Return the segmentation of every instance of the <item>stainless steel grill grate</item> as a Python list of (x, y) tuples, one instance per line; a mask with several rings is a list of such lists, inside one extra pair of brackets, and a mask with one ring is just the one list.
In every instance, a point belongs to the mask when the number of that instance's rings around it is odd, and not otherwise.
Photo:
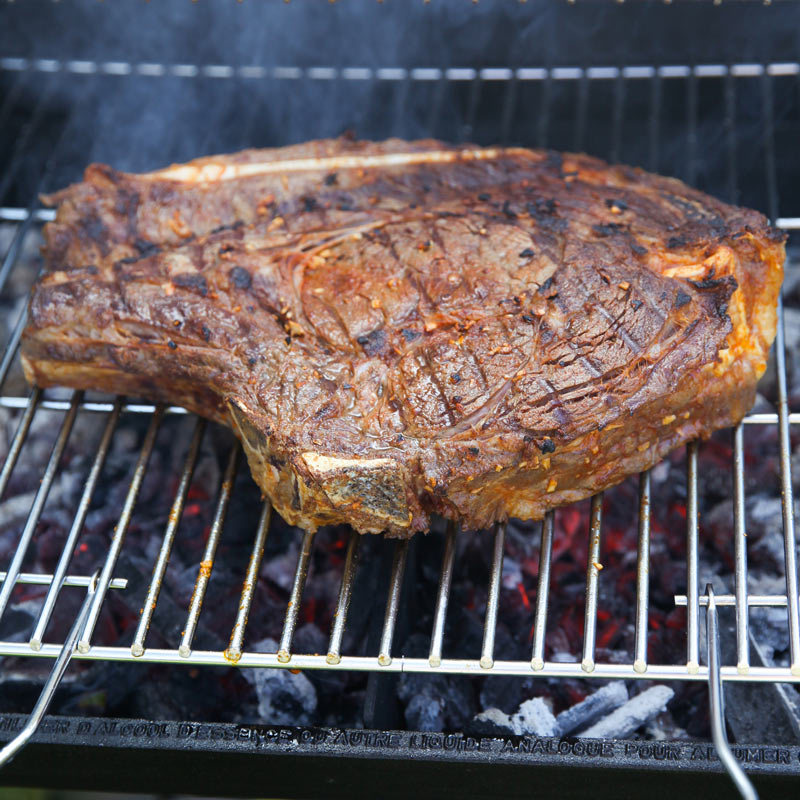
[[(701, 662), (700, 610), (710, 602), (698, 587), (698, 444), (687, 447), (687, 595), (674, 598), (677, 605), (687, 605), (687, 650), (662, 663), (649, 662), (647, 640), (649, 616), (650, 475), (640, 476), (638, 559), (636, 583), (635, 648), (628, 663), (597, 663), (595, 653), (603, 523), (602, 495), (592, 498), (583, 646), (580, 660), (570, 663), (546, 661), (545, 654), (554, 516), (551, 512), (542, 524), (539, 572), (530, 660), (507, 660), (495, 649), (506, 526), (495, 527), (482, 648), (469, 658), (448, 658), (445, 627), (458, 533), (451, 525), (447, 533), (427, 659), (393, 654), (393, 641), (408, 552), (408, 542), (397, 542), (385, 602), (385, 617), (378, 651), (361, 657), (341, 651), (354, 579), (358, 566), (359, 535), (350, 536), (326, 655), (295, 652), (292, 645), (315, 539), (309, 533), (303, 538), (278, 649), (270, 654), (247, 649), (247, 620), (271, 522), (271, 508), (265, 503), (258, 523), (228, 648), (217, 651), (195, 649), (194, 638), (233, 493), (233, 481), (241, 453), (237, 444), (229, 454), (210, 531), (181, 638), (168, 648), (148, 647), (147, 637), (173, 546), (180, 536), (180, 521), (206, 426), (201, 419), (196, 423), (181, 472), (131, 647), (94, 645), (95, 626), (109, 591), (127, 591), (127, 581), (113, 577), (159, 429), (165, 416), (186, 413), (183, 409), (126, 401), (96, 402), (75, 391), (70, 400), (53, 399), (35, 387), (28, 396), (0, 395), (0, 405), (22, 412), (0, 473), (0, 500), (23, 449), (35, 416), (41, 409), (64, 411), (63, 420), (10, 565), (0, 576), (0, 617), (16, 585), (30, 583), (50, 586), (28, 642), (0, 641), (0, 655), (58, 657), (64, 643), (43, 638), (63, 586), (90, 586), (90, 576), (68, 574), (72, 554), (80, 541), (87, 513), (122, 415), (149, 416), (149, 425), (116, 527), (78, 642), (77, 659), (312, 669), (672, 680), (708, 680), (709, 667)], [(751, 414), (734, 432), (734, 595), (716, 595), (716, 606), (734, 605), (736, 614), (736, 662), (720, 667), (723, 680), (800, 683), (800, 625), (791, 467), (790, 426), (800, 424), (800, 414), (789, 413), (782, 308), (775, 351), (778, 392), (777, 414)], [(541, 144), (550, 121), (550, 81), (575, 82), (578, 88), (574, 118), (576, 143), (580, 147), (586, 132), (590, 85), (597, 81), (616, 82), (611, 157), (622, 154), (623, 102), (629, 83), (647, 81), (652, 85), (649, 142), (651, 163), (657, 163), (662, 83), (676, 80), (686, 83), (689, 178), (697, 155), (697, 88), (704, 79), (724, 77), (733, 93), (738, 79), (760, 80), (764, 170), (770, 217), (786, 230), (800, 229), (800, 217), (779, 217), (771, 83), (776, 77), (800, 76), (800, 64), (753, 64), (607, 68), (441, 69), (309, 69), (146, 64), (0, 59), (0, 70), (53, 73), (49, 91), (76, 74), (126, 80), (126, 76), (242, 78), (248, 80), (441, 81), (468, 82), (472, 87), (468, 125), (474, 124), (478, 95), (484, 82), (503, 82), (508, 87), (500, 120), (506, 134), (513, 111), (515, 85), (536, 80), (544, 86), (538, 137)], [(777, 596), (748, 596), (743, 431), (745, 425), (777, 425), (782, 488), (786, 592)], [(102, 416), (103, 433), (54, 574), (34, 575), (20, 571), (78, 413)], [(748, 624), (750, 607), (786, 607), (791, 657), (790, 666), (756, 666), (749, 663)], [(17, 266), (24, 237), (53, 213), (38, 207), (37, 194), (60, 161), (61, 138), (41, 166), (36, 189), (27, 207), (0, 207), (0, 219), (17, 226), (0, 267), (0, 289)], [(0, 201), (25, 156), (27, 139), (41, 123), (48, 94), (44, 93), (22, 131), (6, 174), (0, 178)], [(25, 318), (24, 309), (15, 321), (0, 366), (1, 387), (16, 357)], [(731, 154), (729, 182), (736, 186), (735, 159)]]

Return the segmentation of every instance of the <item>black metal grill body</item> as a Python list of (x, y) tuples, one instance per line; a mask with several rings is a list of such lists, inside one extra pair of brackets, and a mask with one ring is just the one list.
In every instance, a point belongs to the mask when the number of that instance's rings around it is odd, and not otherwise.
[[(434, 2), (403, 14), (377, 3), (361, 10), (308, 3), (230, 9), (219, 2), (190, 8), (62, 2), (7, 5), (0, 40), (0, 219), (17, 225), (0, 270), (0, 284), (13, 277), (23, 239), (47, 218), (36, 195), (79, 179), (82, 166), (95, 159), (135, 172), (213, 152), (282, 144), (352, 131), (365, 138), (433, 136), (449, 140), (573, 149), (674, 175), (727, 200), (758, 208), (789, 232), (800, 227), (800, 18), (789, 5), (631, 4), (520, 4), (502, 9)], [(600, 755), (557, 740), (495, 739), (474, 750), (463, 735), (446, 742), (407, 732), (255, 729), (215, 723), (133, 722), (85, 717), (52, 721), (7, 773), (10, 783), (40, 784), (39, 758), (47, 755), (52, 785), (293, 796), (370, 794), (432, 794), (457, 782), (477, 796), (526, 796), (534, 784), (552, 786), (561, 797), (582, 796), (588, 780), (612, 797), (647, 789), (654, 798), (682, 789), (727, 797), (728, 788), (710, 751), (672, 743), (659, 753), (642, 750), (642, 741), (593, 743)], [(223, 667), (230, 664), (396, 673), (400, 671), (704, 681), (700, 628), (704, 600), (697, 576), (698, 527), (689, 518), (687, 577), (688, 647), (668, 663), (648, 663), (646, 569), (638, 580), (637, 645), (627, 664), (595, 663), (593, 640), (576, 663), (544, 662), (544, 623), (534, 639), (531, 661), (511, 661), (493, 648), (498, 609), (488, 613), (482, 652), (449, 659), (442, 615), (437, 615), (428, 658), (407, 658), (391, 651), (407, 556), (405, 545), (397, 546), (389, 578), (384, 626), (373, 653), (350, 655), (341, 648), (358, 538), (352, 537), (340, 598), (341, 630), (333, 629), (327, 656), (291, 652), (296, 617), (288, 610), (278, 653), (248, 651), (245, 625), (252, 597), (245, 590), (228, 648), (198, 647), (193, 637), (202, 608), (190, 609), (180, 640), (161, 648), (146, 645), (149, 620), (142, 621), (132, 647), (95, 644), (93, 624), (80, 640), (78, 658)], [(800, 673), (800, 625), (791, 621), (792, 663), (785, 667), (750, 664), (745, 621), (751, 605), (797, 605), (796, 567), (791, 563), (783, 596), (747, 597), (743, 510), (737, 510), (735, 595), (720, 599), (737, 611), (736, 651), (722, 668), (726, 681), (795, 681)], [(74, 396), (26, 395), (14, 377), (14, 344), (22, 325), (13, 321), (0, 375), (9, 376), (0, 403), (20, 410), (21, 431), (40, 407), (98, 416), (98, 426), (137, 414), (154, 435), (161, 422), (181, 411)], [(800, 755), (792, 742), (738, 753), (751, 772), (778, 795), (800, 771)], [(786, 402), (785, 385), (775, 413), (754, 415), (745, 424), (778, 426), (784, 480), (788, 482), (786, 549), (794, 553), (790, 465), (791, 434), (800, 420)], [(59, 643), (41, 635), (29, 642), (0, 642), (4, 655), (55, 656)], [(210, 539), (222, 537), (237, 464), (232, 450)], [(124, 591), (112, 547), (94, 623), (107, 592)], [(267, 507), (256, 526), (252, 555), (257, 573), (270, 522)], [(497, 530), (489, 593), (501, 578), (503, 533)], [(697, 505), (696, 450), (689, 449), (689, 497)], [(135, 513), (136, 477), (119, 525), (124, 532)], [(546, 579), (537, 595), (536, 619), (546, 623)], [(6, 714), (0, 735), (10, 737), (20, 718)], [(306, 575), (302, 557), (294, 579), (300, 601)], [(166, 556), (179, 528), (165, 531), (160, 552)], [(595, 630), (597, 606), (587, 603), (586, 631)], [(149, 453), (146, 435), (138, 475), (143, 480)], [(603, 578), (587, 569), (587, 594)], [(649, 546), (649, 525), (643, 526), (639, 547)], [(187, 499), (175, 493), (178, 518)], [(183, 476), (191, 473), (189, 441)], [(85, 585), (88, 576), (70, 575), (74, 584)], [(742, 458), (731, 469), (741, 475)]]
[[(710, 743), (487, 737), (402, 731), (354, 730), (138, 720), (50, 717), (34, 744), (9, 766), (5, 784), (116, 791), (261, 797), (266, 784), (273, 797), (308, 798), (440, 797), (457, 790), (473, 798), (568, 798), (602, 797), (633, 798), (645, 793), (656, 800), (668, 800), (683, 790), (711, 800), (731, 798), (731, 788)], [(800, 748), (795, 744), (783, 746), (738, 746), (733, 749), (764, 797), (789, 798), (796, 791)], [(21, 715), (3, 716), (3, 735), (25, 723)], [(47, 763), (46, 776), (39, 768)]]

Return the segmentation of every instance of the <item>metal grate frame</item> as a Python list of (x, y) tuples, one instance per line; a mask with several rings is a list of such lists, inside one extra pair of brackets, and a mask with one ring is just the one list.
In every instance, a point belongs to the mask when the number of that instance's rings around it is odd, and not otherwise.
[[(428, 658), (410, 658), (393, 653), (393, 639), (409, 544), (397, 542), (385, 602), (385, 616), (378, 652), (361, 657), (341, 652), (358, 558), (359, 535), (350, 535), (327, 654), (295, 653), (292, 645), (314, 541), (309, 533), (303, 539), (278, 649), (274, 654), (247, 650), (247, 620), (270, 526), (272, 509), (265, 503), (256, 530), (229, 646), (223, 651), (195, 650), (193, 641), (233, 491), (233, 481), (241, 454), (238, 443), (231, 449), (218, 495), (213, 522), (180, 641), (170, 649), (148, 648), (147, 635), (175, 539), (180, 535), (180, 521), (206, 425), (198, 419), (187, 452), (132, 647), (93, 645), (95, 626), (109, 590), (125, 591), (127, 583), (113, 577), (160, 425), (166, 415), (187, 413), (181, 408), (130, 402), (121, 397), (111, 402), (86, 401), (82, 392), (74, 392), (69, 401), (51, 399), (35, 387), (27, 397), (1, 395), (0, 406), (21, 410), (17, 429), (0, 472), (0, 499), (4, 494), (37, 412), (43, 408), (64, 411), (64, 418), (12, 560), (0, 577), (0, 617), (5, 611), (15, 585), (31, 583), (50, 586), (28, 642), (0, 641), (0, 655), (58, 657), (64, 642), (42, 640), (63, 586), (91, 586), (91, 577), (69, 574), (70, 558), (81, 536), (86, 516), (121, 415), (147, 415), (149, 424), (121, 513), (77, 642), (76, 658), (113, 661), (304, 669), (665, 680), (708, 680), (709, 666), (701, 662), (700, 614), (711, 599), (698, 586), (698, 444), (687, 447), (687, 595), (674, 598), (677, 605), (687, 606), (687, 650), (671, 663), (650, 663), (647, 650), (650, 525), (650, 475), (641, 474), (634, 653), (628, 664), (596, 663), (595, 651), (600, 573), (597, 565), (602, 544), (602, 494), (591, 502), (583, 647), (580, 659), (570, 664), (545, 660), (554, 512), (549, 513), (542, 526), (531, 660), (506, 660), (495, 648), (506, 526), (495, 525), (482, 649), (471, 658), (448, 658), (444, 632), (458, 533), (452, 524), (447, 531)], [(715, 596), (716, 605), (736, 608), (736, 663), (720, 666), (724, 681), (800, 682), (800, 620), (792, 489), (790, 426), (800, 424), (800, 413), (790, 414), (787, 397), (786, 358), (781, 304), (775, 350), (778, 381), (777, 414), (751, 414), (733, 432), (735, 594)], [(0, 204), (25, 158), (29, 140), (42, 123), (44, 108), (59, 82), (77, 76), (132, 76), (261, 80), (428, 81), (469, 82), (476, 94), (484, 82), (503, 82), (507, 87), (503, 120), (511, 119), (515, 85), (524, 81), (572, 81), (578, 83), (577, 142), (585, 136), (590, 86), (597, 81), (613, 81), (617, 87), (613, 127), (612, 159), (621, 152), (624, 96), (629, 82), (648, 81), (651, 85), (651, 159), (658, 159), (661, 86), (665, 81), (685, 81), (690, 145), (689, 164), (696, 156), (697, 89), (703, 79), (724, 77), (735, 94), (737, 79), (760, 81), (764, 170), (770, 217), (782, 229), (800, 230), (800, 218), (779, 216), (771, 82), (777, 77), (800, 76), (799, 63), (565, 68), (473, 69), (263, 68), (210, 65), (105, 63), (0, 58), (0, 71), (52, 73), (52, 79), (17, 138), (8, 169), (0, 178)], [(777, 425), (780, 453), (786, 592), (775, 596), (748, 596), (744, 492), (743, 425)], [(20, 572), (78, 413), (100, 414), (105, 425), (63, 550), (53, 575), (34, 575)], [(750, 665), (747, 627), (750, 607), (786, 607), (791, 659), (789, 667)], [(59, 162), (69, 118), (41, 170), (27, 207), (0, 206), (0, 219), (17, 225), (0, 267), (0, 289), (17, 265), (25, 236), (53, 214), (39, 207), (37, 197)], [(9, 342), (0, 362), (0, 388), (16, 357), (26, 315), (24, 309), (12, 326)], [(540, 125), (546, 130), (551, 106), (544, 100)], [(732, 138), (729, 184), (736, 185)], [(726, 127), (733, 128), (732, 110), (727, 109)], [(0, 104), (0, 121), (8, 109)]]

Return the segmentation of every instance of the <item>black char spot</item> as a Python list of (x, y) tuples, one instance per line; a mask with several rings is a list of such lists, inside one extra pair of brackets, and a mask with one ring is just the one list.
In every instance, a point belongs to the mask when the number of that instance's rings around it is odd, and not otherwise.
[(538, 444), (540, 450), (544, 453), (551, 453), (555, 451), (555, 444), (552, 439), (548, 438), (544, 438), (542, 442)]
[(674, 304), (674, 308), (681, 308), (688, 304), (691, 300), (691, 296), (681, 290), (679, 290), (676, 296)]
[(541, 294), (544, 294), (549, 291), (553, 284), (553, 277), (551, 276), (546, 279), (539, 288), (538, 292)]
[(710, 289), (714, 288), (726, 282), (725, 279), (708, 279), (700, 281), (690, 280), (689, 279), (689, 283), (693, 285), (697, 289), (701, 290)]
[(250, 289), (252, 285), (252, 279), (250, 273), (244, 268), (240, 266), (235, 266), (229, 271), (229, 276), (233, 284), (238, 288), (244, 290)]
[(292, 509), (299, 510), (301, 506), (300, 499), (298, 479), (295, 474), (293, 477), (293, 489), (291, 505), (292, 504)]
[(358, 337), (357, 341), (363, 348), (365, 353), (369, 356), (377, 355), (382, 351), (386, 343), (386, 333), (383, 328), (379, 328), (367, 334)]
[(557, 206), (556, 201), (552, 198), (542, 198), (526, 203), (526, 209), (531, 216), (540, 220), (555, 213)]
[(226, 231), (235, 230), (245, 224), (242, 220), (238, 220), (235, 222), (230, 224), (226, 224), (218, 226), (212, 229), (209, 233), (213, 235), (219, 233)]
[(101, 219), (95, 214), (91, 214), (84, 220), (83, 225), (84, 229), (89, 237), (94, 240), (102, 243), (103, 247), (106, 247), (107, 232), (107, 228)]
[(134, 240), (134, 245), (141, 254), (153, 254), (161, 249), (157, 245), (150, 241), (142, 238), (138, 238)]
[(528, 212), (532, 218), (536, 219), (540, 227), (555, 233), (563, 232), (568, 228), (568, 224), (567, 220), (556, 216), (557, 202), (551, 198), (547, 199), (541, 198), (533, 202), (527, 202), (526, 207)]
[(198, 273), (182, 273), (175, 275), (172, 279), (172, 283), (176, 286), (190, 290), (206, 296), (208, 292), (208, 286), (205, 277)]
[(333, 401), (329, 401), (318, 408), (312, 415), (314, 419), (321, 419), (330, 416), (336, 412), (338, 408), (337, 404)]
[(117, 260), (114, 264), (114, 266), (117, 267), (130, 264), (135, 263), (140, 260), (140, 256), (130, 256)]
[(620, 226), (616, 223), (610, 223), (606, 224), (593, 225), (592, 228), (598, 235), (605, 236), (610, 236), (619, 232)]

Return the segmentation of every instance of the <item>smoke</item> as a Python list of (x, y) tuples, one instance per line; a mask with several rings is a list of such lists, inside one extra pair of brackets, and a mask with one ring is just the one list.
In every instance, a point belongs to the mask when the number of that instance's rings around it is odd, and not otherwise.
[[(650, 80), (515, 80), (479, 70), (539, 67), (794, 61), (800, 49), (800, 9), (789, 4), (766, 8), (760, 3), (728, 3), (719, 8), (698, 3), (480, 2), (453, 0), (324, 3), (319, 0), (262, 3), (249, 0), (160, 1), (30, 0), (1, 7), (0, 57), (90, 62), (97, 74), (0, 72), (0, 90), (6, 99), (20, 80), (26, 87), (12, 98), (0, 158), (0, 172), (6, 168), (24, 123), (42, 99), (47, 80), (54, 81), (45, 116), (26, 146), (27, 164), (5, 204), (27, 205), (37, 167), (50, 153), (66, 119), (71, 119), (59, 145), (48, 189), (76, 179), (87, 162), (102, 161), (132, 172), (215, 152), (284, 144), (351, 131), (364, 138), (433, 136), (449, 140), (576, 149), (673, 174), (728, 199), (738, 199), (766, 210), (769, 203), (764, 176), (764, 146), (759, 79), (737, 79), (731, 138), (723, 77), (699, 79), (694, 112), (690, 112), (688, 80), (664, 78), (656, 107)], [(787, 167), (779, 174), (781, 202), (800, 203), (790, 179), (800, 165), (795, 146), (800, 111), (792, 77), (775, 81), (776, 143)], [(223, 71), (203, 71), (208, 66), (233, 67), (234, 78), (220, 77)], [(658, 113), (658, 136), (651, 136), (653, 111)], [(109, 61), (113, 69), (131, 74), (103, 74)], [(150, 74), (136, 72), (143, 63)], [(256, 67), (242, 75), (239, 67)]]

